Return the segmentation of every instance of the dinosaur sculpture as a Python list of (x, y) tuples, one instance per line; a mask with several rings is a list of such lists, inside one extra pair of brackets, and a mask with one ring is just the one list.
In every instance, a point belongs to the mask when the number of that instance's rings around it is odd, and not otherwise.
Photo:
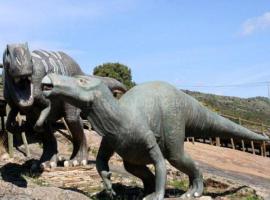
[[(80, 75), (84, 74), (77, 63), (73, 59), (63, 52), (50, 52), (43, 50), (36, 50), (31, 53), (28, 48), (28, 44), (9, 44), (6, 49), (3, 56), (3, 64), (4, 68), (3, 73), (4, 81), (4, 96), (11, 108), (11, 110), (8, 115), (6, 126), (9, 131), (14, 133), (19, 130), (15, 122), (15, 118), (18, 112), (20, 112), (26, 115), (28, 127), (37, 131), (41, 132), (41, 134), (43, 145), (43, 153), (38, 164), (33, 165), (34, 168), (38, 168), (41, 163), (45, 168), (47, 164), (53, 168), (58, 160), (57, 153), (57, 142), (50, 124), (63, 116), (72, 134), (73, 150), (70, 161), (65, 161), (65, 165), (87, 164), (86, 163), (88, 157), (86, 139), (83, 130), (82, 121), (80, 117), (80, 109), (73, 106), (68, 103), (54, 99), (50, 101), (42, 96), (41, 83), (42, 78), (48, 73), (52, 73), (52, 72), (69, 76)], [(125, 92), (125, 86), (116, 80), (111, 78), (99, 77), (113, 92), (114, 88)], [(44, 122), (47, 124), (43, 126)]]
[[(83, 76), (69, 77), (52, 74), (48, 74), (42, 81), (43, 94), (49, 99), (58, 98), (62, 99), (83, 110), (96, 131), (103, 137), (96, 161), (97, 169), (104, 182), (105, 187), (110, 194), (114, 194), (111, 184), (108, 162), (114, 152), (118, 153), (123, 159), (125, 169), (142, 180), (147, 195), (145, 199), (155, 199), (159, 200), (164, 198), (164, 194), (166, 179), (166, 171), (165, 158), (175, 167), (189, 176), (190, 186), (188, 190), (183, 196), (184, 198), (201, 196), (203, 189), (203, 179), (202, 174), (188, 154), (184, 152), (184, 137), (208, 135), (206, 137), (217, 136), (224, 138), (237, 138), (255, 140), (270, 140), (265, 136), (259, 135), (216, 114), (205, 108), (193, 98), (170, 85), (163, 82), (152, 82), (139, 85), (134, 87), (122, 96), (119, 101), (114, 98), (108, 89), (100, 80)], [(155, 177), (146, 166), (148, 164), (154, 164), (155, 168)]]

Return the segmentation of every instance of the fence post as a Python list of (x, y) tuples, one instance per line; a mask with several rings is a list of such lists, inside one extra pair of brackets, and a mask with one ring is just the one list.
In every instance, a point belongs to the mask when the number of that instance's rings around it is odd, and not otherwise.
[(70, 135), (71, 137), (72, 135), (72, 134), (67, 124), (65, 119), (62, 117), (61, 119), (65, 127)]
[[(245, 151), (245, 144), (243, 138), (241, 141), (242, 147), (242, 151)], [(240, 117), (239, 116), (238, 121), (239, 125), (242, 125), (242, 122)]]
[[(266, 156), (266, 148), (265, 141), (263, 141), (261, 151), (262, 149), (262, 154), (261, 152), (262, 156)], [(264, 133), (264, 125), (265, 124), (261, 123), (261, 131), (263, 135)]]
[(255, 154), (254, 143), (255, 142), (251, 141), (251, 145), (253, 154)]
[(233, 138), (231, 138), (231, 144), (233, 149), (235, 149), (235, 146)]
[(214, 145), (213, 144), (212, 138), (209, 138), (210, 144), (210, 145)]
[(220, 142), (220, 138), (218, 137), (216, 137), (216, 146), (220, 146), (219, 147), (221, 146)]

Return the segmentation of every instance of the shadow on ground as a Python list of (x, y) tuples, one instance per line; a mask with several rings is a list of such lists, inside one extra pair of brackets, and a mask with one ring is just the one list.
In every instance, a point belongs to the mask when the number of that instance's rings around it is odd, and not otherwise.
[[(0, 173), (2, 180), (13, 184), (19, 187), (26, 188), (28, 185), (26, 177), (33, 177), (37, 178), (41, 175), (42, 171), (31, 173), (30, 169), (33, 163), (38, 161), (33, 159), (25, 162), (24, 164), (8, 163), (0, 168)], [(81, 193), (95, 200), (139, 200), (143, 199), (144, 195), (142, 188), (137, 186), (127, 186), (120, 183), (113, 184), (113, 188), (117, 195), (115, 197), (111, 198), (107, 195), (106, 191), (102, 191), (94, 194), (92, 193), (87, 193), (79, 189), (73, 187), (71, 188), (61, 188), (66, 190), (70, 190)], [(234, 188), (229, 188), (225, 185), (216, 185), (216, 182), (205, 181), (205, 187), (214, 187), (218, 188), (223, 190), (222, 191), (206, 192), (202, 195), (210, 196), (213, 198), (219, 197), (223, 197), (234, 194), (247, 186), (242, 186)], [(180, 189), (166, 189), (165, 198), (177, 198), (181, 196), (185, 191)]]
[(5, 164), (5, 165), (0, 168), (0, 172), (2, 180), (9, 182), (19, 187), (27, 188), (27, 181), (24, 176), (38, 177), (41, 175), (42, 171), (37, 171), (34, 173), (30, 171), (30, 169), (33, 163), (36, 162), (37, 162), (37, 160), (31, 159), (22, 164), (10, 163)]
[[(113, 184), (113, 188), (117, 195), (111, 199), (107, 194), (105, 190), (102, 191), (94, 195), (90, 196), (92, 199), (97, 200), (142, 200), (144, 196), (143, 191), (143, 189), (139, 187), (126, 186), (121, 184), (122, 183), (116, 183), (118, 184)], [(208, 193), (210, 192), (206, 192), (202, 195), (206, 196), (210, 196), (213, 198), (219, 197), (223, 197), (237, 193), (237, 192), (246, 187), (247, 186), (241, 186), (239, 187), (230, 189), (223, 192), (214, 192)], [(179, 198), (184, 192), (186, 192), (180, 189), (166, 189), (165, 196), (165, 198)], [(85, 194), (88, 196), (90, 195)]]
[(205, 192), (204, 195), (209, 196), (211, 196), (213, 198), (219, 197), (223, 197), (235, 194), (244, 188), (247, 188), (247, 186), (238, 186), (240, 187), (229, 189), (231, 190), (227, 190), (222, 192)]

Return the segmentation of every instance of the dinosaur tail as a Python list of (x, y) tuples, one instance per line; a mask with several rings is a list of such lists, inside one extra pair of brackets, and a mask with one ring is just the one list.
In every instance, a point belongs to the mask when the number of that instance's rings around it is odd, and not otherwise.
[(192, 97), (186, 96), (189, 103), (187, 109), (188, 117), (186, 120), (186, 137), (202, 137), (207, 138), (211, 137), (230, 138), (242, 139), (262, 141), (270, 141), (269, 137), (262, 135), (258, 134), (243, 127), (209, 110), (203, 106), (196, 100)]

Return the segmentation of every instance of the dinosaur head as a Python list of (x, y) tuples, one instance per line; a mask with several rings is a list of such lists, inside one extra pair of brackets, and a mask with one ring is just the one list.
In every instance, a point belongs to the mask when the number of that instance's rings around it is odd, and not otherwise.
[(77, 107), (82, 108), (89, 107), (92, 103), (94, 99), (94, 97), (98, 94), (97, 89), (100, 85), (102, 81), (96, 78), (84, 76), (78, 76), (72, 77), (55, 74), (49, 74), (43, 78), (41, 83), (42, 85), (43, 95), (47, 98), (51, 99), (56, 98), (61, 98), (66, 101)]
[(12, 93), (13, 100), (18, 106), (22, 108), (31, 106), (33, 103), (33, 86), (31, 77), (33, 72), (33, 65), (30, 52), (27, 43), (23, 44), (8, 44), (4, 52), (3, 57), (3, 65), (5, 73), (6, 74), (5, 79), (7, 79), (6, 84), (7, 82), (11, 95)]

